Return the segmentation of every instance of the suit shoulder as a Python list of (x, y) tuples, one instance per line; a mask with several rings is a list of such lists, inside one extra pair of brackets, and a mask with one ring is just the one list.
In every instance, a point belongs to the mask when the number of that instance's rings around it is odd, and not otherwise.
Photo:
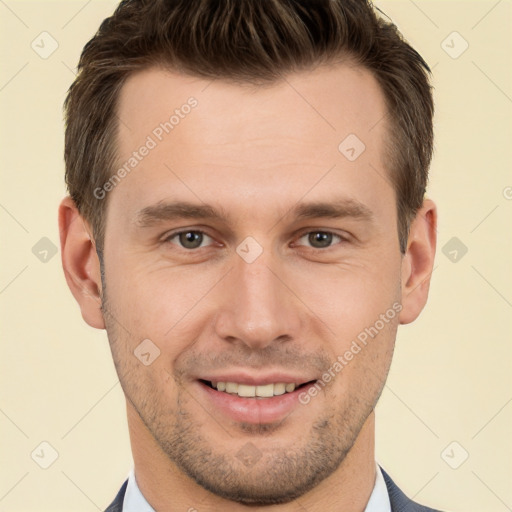
[(122, 512), (123, 507), (124, 495), (125, 495), (128, 482), (127, 478), (122, 485), (116, 496), (112, 502), (105, 510), (105, 512)]
[(406, 496), (394, 482), (388, 474), (381, 468), (388, 491), (392, 512), (443, 512), (437, 509), (434, 509), (418, 504)]

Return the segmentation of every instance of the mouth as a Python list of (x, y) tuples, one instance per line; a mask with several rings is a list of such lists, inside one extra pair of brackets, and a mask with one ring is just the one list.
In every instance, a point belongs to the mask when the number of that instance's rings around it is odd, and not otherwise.
[(204, 409), (238, 423), (269, 424), (278, 422), (284, 426), (289, 415), (294, 412), (298, 414), (290, 417), (288, 421), (308, 421), (308, 415), (314, 414), (310, 408), (308, 411), (301, 400), (301, 395), (309, 390), (318, 380), (312, 380), (305, 382), (289, 383), (279, 382), (274, 383), (270, 382), (261, 385), (241, 383), (229, 381), (213, 381), (205, 379), (199, 379), (195, 381), (198, 388), (199, 396), (203, 396)]
[(311, 390), (312, 386), (318, 386), (318, 377), (313, 373), (304, 371), (301, 375), (283, 370), (273, 370), (269, 369), (264, 373), (256, 374), (240, 367), (217, 373), (196, 375), (194, 381), (194, 386), (203, 405), (203, 409), (223, 418), (240, 423), (267, 424), (279, 422), (285, 424), (295, 421), (305, 422), (311, 419), (311, 415), (317, 408), (322, 406), (322, 399), (316, 400), (313, 409), (304, 407), (303, 395)]
[[(237, 423), (263, 424), (282, 423), (291, 413), (295, 412), (299, 415), (290, 417), (290, 421), (306, 421), (304, 414), (305, 409), (299, 397), (318, 381), (313, 379), (305, 382), (271, 382), (250, 384), (230, 381), (214, 381), (206, 379), (196, 379), (196, 384), (199, 388), (198, 393), (203, 396), (205, 409)], [(305, 413), (310, 414), (311, 409)]]
[(257, 385), (225, 381), (213, 381), (198, 379), (202, 384), (216, 391), (245, 398), (250, 398), (261, 399), (270, 398), (287, 394), (300, 390), (316, 382), (316, 380), (300, 383), (288, 383), (280, 382), (263, 384)]

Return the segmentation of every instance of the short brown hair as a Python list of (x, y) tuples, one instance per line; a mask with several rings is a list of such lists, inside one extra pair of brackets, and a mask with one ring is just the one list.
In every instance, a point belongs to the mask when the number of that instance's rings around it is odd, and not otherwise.
[(429, 81), (430, 69), (421, 56), (402, 37), (396, 26), (377, 14), (368, 0), (122, 0), (112, 16), (104, 20), (95, 36), (84, 47), (79, 61), (77, 77), (69, 89), (65, 104), (66, 123), (65, 146), (66, 181), (69, 192), (80, 213), (91, 225), (98, 250), (103, 248), (107, 199), (98, 199), (92, 192), (104, 184), (114, 172), (116, 163), (117, 105), (120, 90), (129, 74), (157, 65), (198, 77), (259, 84), (277, 81), (286, 72), (308, 69), (346, 57), (372, 72), (383, 90), (387, 109), (389, 140), (387, 151), (387, 168), (396, 194), (400, 248), (405, 253), (410, 223), (424, 199), (433, 147), (433, 97)]

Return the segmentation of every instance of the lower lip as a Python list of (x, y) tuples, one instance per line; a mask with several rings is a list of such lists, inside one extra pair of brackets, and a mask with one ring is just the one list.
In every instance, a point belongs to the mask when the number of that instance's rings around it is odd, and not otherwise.
[(265, 398), (244, 398), (237, 395), (219, 391), (212, 388), (200, 381), (197, 381), (200, 387), (207, 395), (211, 403), (224, 414), (228, 416), (235, 421), (256, 424), (261, 424), (270, 423), (282, 420), (296, 408), (300, 404), (299, 395), (308, 391), (309, 387), (314, 385), (314, 382), (286, 394)]

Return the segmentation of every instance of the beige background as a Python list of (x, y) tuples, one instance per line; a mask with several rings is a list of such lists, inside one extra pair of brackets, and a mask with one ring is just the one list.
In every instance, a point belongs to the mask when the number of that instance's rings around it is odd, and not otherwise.
[[(417, 323), (400, 328), (392, 371), (377, 410), (377, 459), (405, 491), (420, 502), (456, 512), (503, 512), (512, 510), (512, 358), (511, 335), (512, 289), (512, 172), (511, 1), (475, 1), (390, 0), (377, 2), (434, 69), (436, 108), (436, 149), (429, 192), (440, 208), (439, 245), (429, 303)], [(117, 2), (113, 1), (28, 1), (0, 0), (0, 51), (1, 167), (0, 217), (2, 248), (0, 291), (2, 346), (0, 365), (0, 511), (102, 511), (113, 498), (132, 464), (125, 414), (124, 397), (115, 372), (105, 333), (86, 326), (65, 282), (58, 252), (40, 261), (50, 242), (58, 247), (57, 206), (64, 193), (62, 103), (83, 46)], [(40, 52), (51, 50), (50, 36), (38, 36), (46, 30), (59, 45), (55, 52), (43, 60), (31, 47), (32, 40)], [(49, 462), (50, 449), (38, 446), (45, 440), (58, 452), (58, 459), (46, 470), (37, 463)], [(454, 263), (451, 244), (462, 242), (469, 250)], [(466, 40), (469, 49), (454, 59)], [(469, 458), (457, 469), (451, 469), (461, 462), (467, 451)]]

